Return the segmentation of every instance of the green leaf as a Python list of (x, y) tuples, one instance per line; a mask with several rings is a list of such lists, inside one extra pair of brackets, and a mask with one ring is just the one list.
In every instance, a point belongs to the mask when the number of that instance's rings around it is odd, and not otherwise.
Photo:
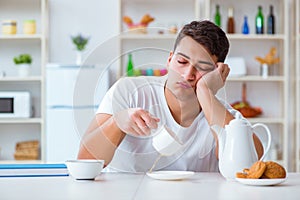
[(79, 35), (72, 37), (71, 37), (73, 44), (75, 44), (77, 50), (80, 51), (84, 50), (89, 40), (89, 38), (87, 37), (85, 37), (80, 34)]
[(20, 55), (13, 58), (14, 63), (18, 65), (19, 64), (31, 64), (32, 62), (32, 58), (30, 54), (20, 54)]

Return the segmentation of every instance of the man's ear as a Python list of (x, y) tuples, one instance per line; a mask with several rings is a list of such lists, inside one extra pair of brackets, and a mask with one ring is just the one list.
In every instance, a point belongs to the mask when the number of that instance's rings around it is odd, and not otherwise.
[(171, 61), (173, 55), (174, 55), (173, 51), (170, 51), (169, 56), (167, 60), (167, 68), (168, 68)]

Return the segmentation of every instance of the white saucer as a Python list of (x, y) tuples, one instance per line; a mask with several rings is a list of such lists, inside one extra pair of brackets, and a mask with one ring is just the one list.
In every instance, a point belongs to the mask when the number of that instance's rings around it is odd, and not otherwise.
[(154, 179), (163, 180), (180, 180), (185, 179), (195, 174), (191, 171), (155, 171), (153, 172), (147, 172), (147, 175), (152, 178)]
[(267, 186), (276, 185), (281, 183), (285, 181), (288, 178), (276, 179), (254, 179), (240, 178), (236, 178), (237, 181), (241, 183), (246, 185), (261, 186)]

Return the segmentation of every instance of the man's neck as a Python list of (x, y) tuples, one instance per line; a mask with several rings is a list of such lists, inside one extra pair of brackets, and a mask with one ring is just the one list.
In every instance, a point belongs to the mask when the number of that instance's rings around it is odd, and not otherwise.
[(168, 106), (173, 117), (175, 121), (179, 124), (184, 127), (187, 127), (191, 125), (196, 117), (198, 116), (201, 110), (199, 103), (197, 99), (198, 98), (191, 98), (187, 100), (183, 101), (176, 97), (171, 91), (166, 89), (165, 91), (165, 95)]

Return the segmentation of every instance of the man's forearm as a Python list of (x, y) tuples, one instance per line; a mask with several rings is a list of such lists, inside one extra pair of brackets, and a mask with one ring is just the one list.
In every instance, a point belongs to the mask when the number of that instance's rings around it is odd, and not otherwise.
[(82, 140), (80, 150), (78, 156), (79, 159), (85, 159), (89, 158), (96, 159), (101, 159), (105, 160), (105, 165), (109, 164), (113, 156), (116, 149), (121, 142), (125, 136), (125, 135), (118, 127), (112, 117), (111, 116), (108, 120), (101, 125), (96, 127), (96, 128), (85, 135)]
[(211, 90), (203, 84), (204, 85), (199, 85), (200, 88), (198, 88), (197, 93), (197, 97), (200, 103), (200, 105), (209, 124), (210, 125), (215, 125), (215, 124), (220, 126), (223, 127), (227, 124), (234, 118), (231, 114), (224, 106), (215, 96)]

